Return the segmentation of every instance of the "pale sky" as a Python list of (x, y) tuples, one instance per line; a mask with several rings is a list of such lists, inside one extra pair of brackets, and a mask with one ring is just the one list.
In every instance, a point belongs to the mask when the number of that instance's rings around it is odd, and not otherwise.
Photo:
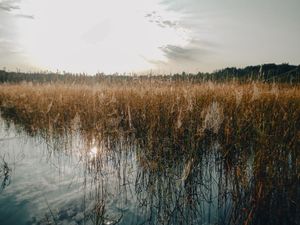
[(300, 0), (146, 0), (18, 0), (0, 0), (0, 69), (29, 71), (48, 70), (54, 71), (83, 72), (93, 74), (98, 72), (113, 73), (133, 72), (140, 73), (151, 71), (155, 73), (195, 72), (199, 71), (208, 72), (230, 66), (240, 67), (257, 64), (268, 63), (281, 63), (300, 64)]

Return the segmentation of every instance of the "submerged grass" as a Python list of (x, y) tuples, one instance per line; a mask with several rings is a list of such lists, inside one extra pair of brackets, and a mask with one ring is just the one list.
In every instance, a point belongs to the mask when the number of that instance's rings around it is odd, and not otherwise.
[[(216, 156), (221, 159), (219, 183), (220, 198), (227, 198), (227, 189), (232, 190), (231, 197), (234, 203), (226, 223), (233, 224), (299, 224), (299, 210), (300, 194), (299, 190), (300, 172), (300, 159), (299, 155), (300, 139), (300, 85), (268, 84), (256, 82), (241, 84), (233, 82), (229, 83), (208, 83), (195, 84), (184, 82), (133, 82), (126, 85), (114, 84), (107, 84), (90, 86), (84, 85), (40, 84), (4, 84), (0, 86), (0, 108), (2, 117), (21, 125), (31, 134), (61, 135), (67, 133), (78, 132), (92, 144), (95, 139), (102, 140), (109, 137), (112, 144), (121, 140), (134, 141), (140, 148), (137, 157), (141, 166), (155, 177), (158, 171), (163, 171), (175, 162), (183, 162), (181, 179), (188, 189), (195, 179), (201, 178), (204, 154), (217, 148)], [(192, 176), (193, 173), (201, 175)]]

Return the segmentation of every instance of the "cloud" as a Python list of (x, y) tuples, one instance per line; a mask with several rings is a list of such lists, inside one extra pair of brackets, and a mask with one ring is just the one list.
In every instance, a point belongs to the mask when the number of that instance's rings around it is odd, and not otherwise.
[(16, 14), (15, 16), (19, 18), (32, 19), (34, 19), (34, 16), (33, 15), (21, 14)]
[(18, 3), (21, 1), (15, 0), (15, 1), (11, 0), (9, 1), (0, 1), (0, 66), (6, 66), (11, 65), (17, 62), (19, 63), (22, 62), (23, 56), (22, 57), (23, 51), (18, 41), (18, 32), (16, 24), (17, 17), (14, 12), (19, 10)]
[(16, 2), (19, 2), (17, 1), (4, 1), (0, 2), (0, 10), (9, 12), (15, 10), (19, 10), (20, 8), (17, 4), (16, 6)]
[(152, 11), (151, 13), (148, 13), (144, 16), (149, 19), (148, 20), (149, 22), (154, 23), (159, 26), (163, 28), (174, 28), (178, 27), (178, 23), (174, 21), (168, 20), (163, 19), (156, 11)]
[(193, 72), (197, 72), (201, 70), (202, 66), (207, 63), (207, 59), (215, 52), (213, 43), (206, 43), (205, 41), (197, 40), (191, 40), (188, 44), (184, 46), (176, 45), (171, 45), (171, 44), (163, 46), (159, 48), (162, 52), (166, 60), (148, 60), (148, 62), (154, 65), (161, 72), (165, 73), (171, 72), (171, 73), (180, 71)]
[(208, 50), (197, 47), (189, 46), (184, 47), (172, 45), (166, 45), (168, 46), (160, 47), (160, 48), (168, 60), (170, 60), (176, 62), (200, 62), (203, 57), (204, 56), (208, 54), (209, 52)]
[(175, 22), (173, 22), (169, 20), (165, 20), (160, 23), (164, 24), (164, 25), (169, 27), (173, 27), (177, 26), (177, 23)]

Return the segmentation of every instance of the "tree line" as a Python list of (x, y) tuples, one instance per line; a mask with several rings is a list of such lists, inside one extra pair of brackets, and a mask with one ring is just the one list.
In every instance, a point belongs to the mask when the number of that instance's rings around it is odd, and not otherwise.
[(4, 70), (0, 70), (0, 83), (18, 83), (22, 82), (45, 83), (57, 82), (68, 83), (82, 83), (91, 84), (105, 82), (115, 82), (132, 81), (136, 80), (140, 81), (144, 80), (173, 81), (187, 81), (192, 82), (215, 81), (229, 81), (234, 80), (244, 82), (256, 80), (266, 82), (277, 82), (300, 83), (300, 65), (296, 66), (287, 64), (262, 64), (264, 65), (249, 66), (242, 68), (230, 67), (215, 71), (211, 73), (204, 73), (200, 72), (196, 73), (188, 73), (184, 72), (180, 73), (165, 75), (155, 75), (151, 74), (143, 75), (129, 75), (109, 74), (99, 73), (95, 75), (63, 73), (42, 72), (38, 73), (10, 72)]

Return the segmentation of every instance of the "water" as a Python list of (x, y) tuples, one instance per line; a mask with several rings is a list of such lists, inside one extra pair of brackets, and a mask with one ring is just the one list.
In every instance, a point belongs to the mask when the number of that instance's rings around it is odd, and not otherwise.
[[(260, 200), (261, 192), (265, 191), (274, 195), (281, 194), (277, 189), (259, 191), (259, 184), (254, 177), (254, 155), (243, 163), (240, 158), (232, 164), (222, 156), (220, 144), (215, 141), (200, 148), (196, 154), (174, 157), (167, 154), (159, 157), (140, 148), (136, 143), (122, 140), (116, 141), (108, 138), (101, 140), (94, 137), (85, 137), (76, 133), (64, 135), (48, 135), (39, 134), (31, 135), (24, 131), (22, 127), (17, 127), (0, 119), (0, 225), (47, 224), (178, 224), (239, 224), (248, 218), (264, 212), (265, 208), (281, 202), (275, 198), (267, 199), (266, 206), (255, 205), (253, 199)], [(265, 221), (263, 217), (259, 216), (257, 224), (261, 224)], [(274, 224), (281, 220), (275, 220)], [(296, 205), (296, 214), (298, 209)]]
[(56, 210), (64, 206), (71, 205), (78, 201), (82, 195), (81, 187), (84, 177), (79, 164), (76, 164), (75, 157), (69, 157), (65, 154), (57, 153), (51, 155), (47, 148), (46, 144), (39, 140), (25, 136), (20, 136), (11, 129), (9, 133), (4, 132), (2, 127), (1, 133), (0, 152), (1, 160), (5, 161), (9, 168), (9, 182), (2, 186), (0, 197), (0, 224), (25, 224), (30, 221), (30, 223), (36, 219), (40, 219), (46, 214), (50, 212), (50, 209)]

